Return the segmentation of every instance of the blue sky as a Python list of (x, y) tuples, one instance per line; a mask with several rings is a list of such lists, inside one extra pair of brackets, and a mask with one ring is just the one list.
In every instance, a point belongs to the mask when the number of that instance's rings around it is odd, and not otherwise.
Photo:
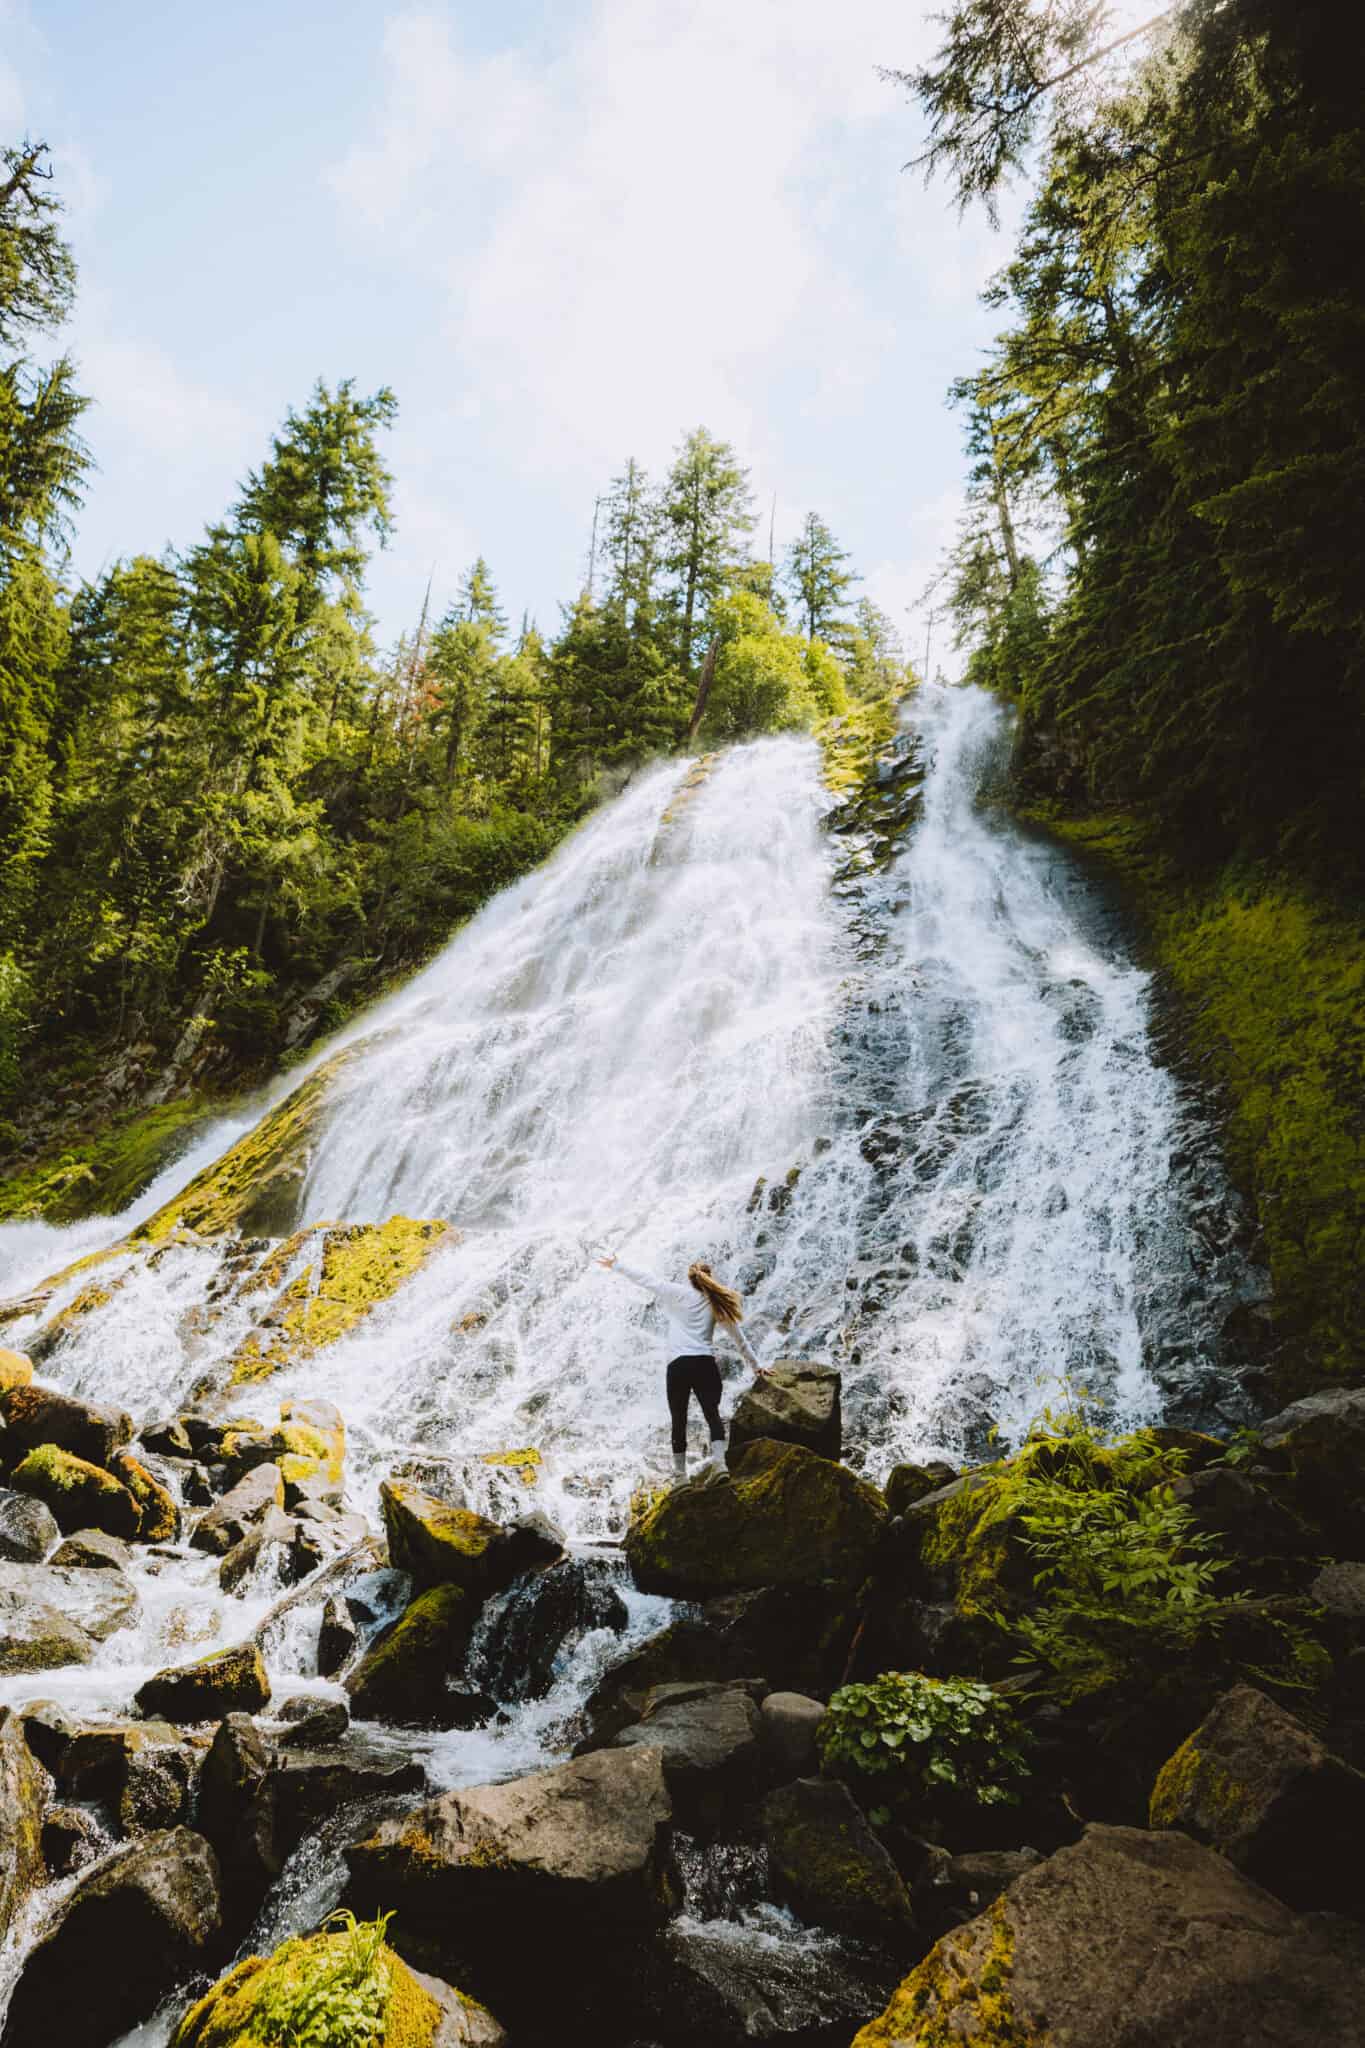
[(304, 402), (316, 376), (394, 387), (402, 410), (386, 450), (397, 477), (397, 534), (371, 573), (369, 596), (385, 639), (415, 618), (429, 572), (440, 605), (476, 551), (488, 557), (507, 609), (551, 626), (583, 575), (594, 496), (631, 454), (658, 473), (684, 431), (700, 423), (737, 444), (781, 548), (808, 507), (818, 509), (852, 553), (869, 589), (922, 650), (924, 616), (908, 616), (954, 526), (961, 476), (959, 428), (942, 395), (990, 337), (976, 292), (1008, 253), (1009, 233), (957, 215), (902, 164), (917, 146), (916, 116), (874, 67), (910, 64), (934, 46), (930, 9), (883, 0), (670, 0), (472, 0), (412, 7), (313, 0), (178, 0), (0, 0), (0, 125), (52, 143), (81, 271), (80, 303), (66, 339), (93, 399), (86, 435), (99, 464), (80, 523), (74, 567), (87, 575), (117, 555), (189, 543), (225, 506), (289, 404)]

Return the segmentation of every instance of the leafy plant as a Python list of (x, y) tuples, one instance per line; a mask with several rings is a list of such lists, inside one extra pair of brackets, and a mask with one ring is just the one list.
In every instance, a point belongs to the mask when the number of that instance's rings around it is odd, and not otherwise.
[(862, 1776), (895, 1776), (903, 1782), (893, 1789), (901, 1796), (941, 1789), (962, 1794), (982, 1805), (1012, 1803), (1018, 1798), (1009, 1781), (1027, 1774), (1023, 1733), (1012, 1708), (986, 1684), (963, 1678), (935, 1679), (918, 1674), (888, 1672), (869, 1683), (846, 1685), (833, 1695), (818, 1737), (824, 1764), (834, 1771)]
[(265, 2048), (375, 2048), (383, 2040), (391, 1977), (384, 1945), (390, 1914), (360, 1923), (348, 1909), (331, 1915), (321, 1931), (331, 1937), (324, 1945), (310, 1937), (297, 1937), (283, 1944), (273, 1957), (268, 1981), (262, 1988), (253, 2017), (253, 2032)]

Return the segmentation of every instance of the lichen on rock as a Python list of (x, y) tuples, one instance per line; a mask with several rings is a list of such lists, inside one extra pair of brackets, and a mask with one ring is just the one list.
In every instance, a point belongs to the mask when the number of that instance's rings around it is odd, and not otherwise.
[(250, 1384), (266, 1379), (284, 1366), (299, 1363), (349, 1332), (419, 1270), (441, 1243), (459, 1241), (446, 1221), (395, 1216), (380, 1225), (319, 1224), (289, 1240), (258, 1272), (257, 1281), (279, 1277), (313, 1241), (313, 1250), (234, 1353), (230, 1363), (232, 1384)]
[(33, 1495), (48, 1506), (64, 1535), (91, 1527), (113, 1536), (128, 1538), (137, 1536), (142, 1514), (129, 1488), (110, 1473), (55, 1445), (43, 1444), (28, 1452), (11, 1476), (11, 1483), (16, 1489)]

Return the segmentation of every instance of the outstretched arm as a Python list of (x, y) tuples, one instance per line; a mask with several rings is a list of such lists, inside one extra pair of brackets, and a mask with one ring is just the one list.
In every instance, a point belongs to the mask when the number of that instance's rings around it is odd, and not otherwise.
[(757, 1356), (739, 1324), (726, 1324), (725, 1327), (735, 1343), (742, 1357), (756, 1376), (761, 1377), (767, 1376), (767, 1369), (760, 1364)]
[(684, 1312), (692, 1306), (696, 1298), (696, 1292), (689, 1286), (682, 1286), (627, 1263), (614, 1254), (600, 1258), (598, 1263), (608, 1270), (616, 1272), (652, 1294), (660, 1301)]

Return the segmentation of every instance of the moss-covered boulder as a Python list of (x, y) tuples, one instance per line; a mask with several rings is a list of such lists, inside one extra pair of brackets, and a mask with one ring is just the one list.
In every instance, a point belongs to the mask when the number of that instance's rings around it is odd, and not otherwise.
[(172, 2048), (267, 2048), (294, 2036), (290, 2018), (296, 2012), (315, 2032), (331, 1998), (338, 2008), (334, 2039), (364, 2039), (365, 2048), (500, 2048), (507, 2036), (486, 2009), (449, 1985), (411, 1969), (381, 1938), (378, 1927), (334, 1924), (318, 1933), (287, 1941), (269, 1957), (247, 1956), (190, 2008), (172, 2037)]
[(345, 1683), (355, 1717), (407, 1726), (459, 1726), (466, 1714), (461, 1697), (451, 1692), (448, 1680), (460, 1668), (480, 1607), (479, 1600), (462, 1587), (446, 1583), (423, 1591), (368, 1651)]
[(339, 1496), (343, 1485), (346, 1442), (344, 1420), (333, 1404), (319, 1399), (285, 1400), (281, 1405), (278, 1433), (282, 1445), (278, 1461), (288, 1501), (293, 1490), (312, 1483), (319, 1489)]
[(562, 1542), (546, 1523), (532, 1519), (505, 1527), (466, 1509), (450, 1505), (406, 1482), (390, 1480), (381, 1487), (381, 1500), (391, 1562), (396, 1568), (410, 1572), (417, 1587), (454, 1583), (481, 1601), (512, 1584), (523, 1572), (554, 1563), (562, 1553)]
[(837, 1584), (853, 1589), (865, 1575), (889, 1514), (880, 1493), (842, 1466), (803, 1447), (764, 1440), (747, 1447), (729, 1476), (709, 1475), (637, 1502), (626, 1538), (627, 1557), (640, 1590), (690, 1598), (758, 1587)]
[(904, 1955), (913, 1930), (912, 1906), (901, 1875), (845, 1785), (811, 1776), (786, 1785), (771, 1793), (762, 1808), (762, 1822), (774, 1896), (805, 1920), (860, 1939), (875, 1941)]
[(128, 1488), (108, 1471), (56, 1446), (45, 1444), (29, 1452), (10, 1475), (13, 1487), (42, 1501), (48, 1507), (64, 1535), (91, 1527), (120, 1538), (135, 1538), (141, 1525), (141, 1510)]
[(27, 1594), (0, 1588), (0, 1676), (43, 1671), (88, 1663), (94, 1654), (94, 1638), (57, 1608)]
[(29, 1355), (0, 1346), (0, 1397), (12, 1388), (30, 1384), (33, 1378), (33, 1365)]
[(173, 1495), (130, 1450), (115, 1452), (110, 1461), (110, 1471), (126, 1487), (136, 1503), (139, 1513), (137, 1540), (146, 1544), (174, 1543), (179, 1533), (179, 1512)]
[(101, 2048), (150, 2015), (166, 1993), (204, 1968), (217, 1952), (222, 1922), (216, 1859), (207, 1841), (186, 1827), (150, 1834), (82, 1878), (57, 1908), (55, 1923), (27, 1957), (10, 2006), (3, 2040), (11, 2048)]
[(43, 1813), (46, 1802), (44, 1780), (26, 1740), (23, 1723), (9, 1707), (0, 1708), (0, 1941), (5, 1937), (17, 1912), (22, 1908), (35, 1885), (43, 1881), (44, 1867), (41, 1839)]
[(165, 1668), (143, 1683), (136, 1693), (136, 1703), (141, 1713), (185, 1726), (217, 1719), (236, 1710), (254, 1713), (268, 1704), (271, 1696), (269, 1680), (259, 1648), (248, 1644), (209, 1653), (190, 1664)]
[(1320, 1739), (1294, 1717), (1253, 1687), (1239, 1686), (1225, 1695), (1163, 1768), (1153, 1789), (1150, 1817), (1153, 1828), (1175, 1827), (1210, 1845), (1261, 1884), (1301, 1910), (1324, 1908), (1353, 1911), (1365, 1900), (1365, 1866), (1360, 1849), (1365, 1835), (1365, 1776), (1328, 1751)]
[(901, 1985), (884, 2013), (861, 2030), (852, 2048), (1153, 2048), (1306, 2048), (1360, 2040), (1359, 2001), (1365, 1935), (1342, 1920), (1300, 1918), (1208, 1849), (1180, 1835), (1092, 1825), (1081, 1841), (1029, 1869), (985, 1913), (944, 1937)]
[(263, 1381), (284, 1366), (300, 1363), (349, 1332), (423, 1267), (440, 1245), (454, 1240), (449, 1223), (439, 1219), (413, 1219), (399, 1215), (381, 1224), (321, 1224), (289, 1241), (262, 1270), (260, 1278), (295, 1267), (293, 1275), (231, 1357), (231, 1378), (235, 1385)]
[(799, 1444), (827, 1458), (838, 1459), (842, 1452), (841, 1374), (827, 1365), (803, 1361), (780, 1360), (743, 1392), (735, 1405), (730, 1423), (727, 1461), (732, 1467), (749, 1443), (765, 1439)]
[(892, 1516), (902, 1516), (919, 1500), (953, 1483), (959, 1476), (952, 1466), (938, 1459), (924, 1464), (907, 1462), (896, 1465), (888, 1476), (882, 1491)]
[(132, 1419), (121, 1409), (84, 1402), (37, 1384), (19, 1384), (0, 1393), (0, 1414), (5, 1422), (4, 1454), (11, 1463), (30, 1449), (45, 1445), (57, 1446), (96, 1465), (107, 1465), (113, 1453), (132, 1439)]

